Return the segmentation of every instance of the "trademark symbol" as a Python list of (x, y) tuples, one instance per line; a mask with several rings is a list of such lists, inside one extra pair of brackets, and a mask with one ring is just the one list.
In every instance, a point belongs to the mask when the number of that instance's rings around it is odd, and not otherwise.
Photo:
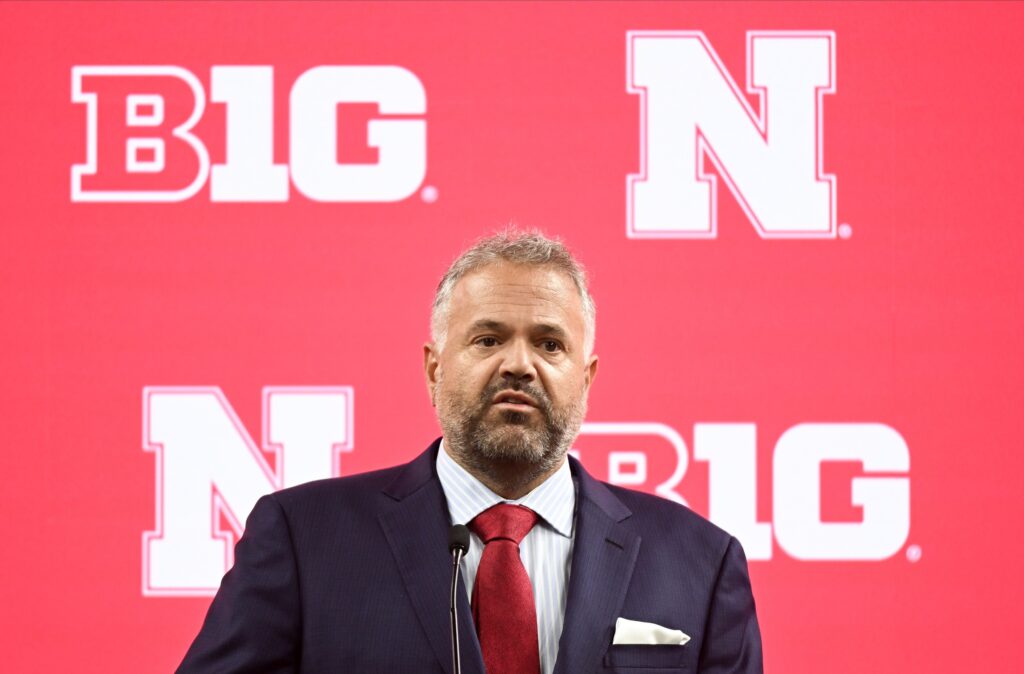
[(908, 562), (915, 563), (921, 560), (922, 554), (922, 548), (918, 545), (914, 544), (909, 546), (906, 550), (906, 555)]
[(838, 228), (838, 233), (839, 237), (843, 239), (847, 239), (851, 238), (852, 234), (852, 227), (847, 223), (841, 223)]
[(426, 203), (433, 203), (437, 201), (439, 194), (438, 189), (432, 185), (428, 185), (423, 188), (420, 193), (421, 199)]

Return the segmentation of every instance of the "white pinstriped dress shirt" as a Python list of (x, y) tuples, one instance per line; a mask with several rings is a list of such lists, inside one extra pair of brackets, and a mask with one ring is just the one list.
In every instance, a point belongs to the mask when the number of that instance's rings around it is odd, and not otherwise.
[[(452, 524), (467, 524), (480, 513), (498, 503), (511, 503), (528, 507), (540, 516), (537, 523), (520, 544), (520, 555), (532, 584), (538, 623), (538, 638), (541, 674), (551, 674), (554, 668), (564, 619), (574, 533), (575, 488), (567, 460), (549, 479), (518, 500), (509, 500), (497, 495), (455, 462), (446, 452), (442, 441), (436, 464), (437, 473), (446, 498)], [(470, 597), (483, 550), (483, 543), (477, 535), (471, 532), (470, 548), (465, 558), (462, 577)]]

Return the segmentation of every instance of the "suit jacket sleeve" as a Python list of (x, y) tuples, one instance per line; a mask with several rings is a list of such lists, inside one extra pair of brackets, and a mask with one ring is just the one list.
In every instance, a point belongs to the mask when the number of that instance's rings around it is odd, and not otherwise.
[(763, 674), (763, 667), (760, 633), (755, 611), (755, 606), (747, 570), (747, 563), (741, 546), (735, 538), (731, 538), (718, 573), (707, 622), (707, 633), (700, 659), (700, 674)]
[(208, 612), (202, 628), (177, 671), (183, 673), (228, 672), (284, 673), (297, 671), (301, 630), (297, 571), (289, 528), (283, 510), (273, 495), (259, 499), (247, 521), (245, 532), (236, 546), (234, 566), (225, 576)]

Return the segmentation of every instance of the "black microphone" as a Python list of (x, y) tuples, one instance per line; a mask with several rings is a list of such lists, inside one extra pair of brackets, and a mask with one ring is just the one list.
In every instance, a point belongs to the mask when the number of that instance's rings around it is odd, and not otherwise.
[(468, 551), (470, 542), (470, 531), (463, 523), (450, 526), (448, 538), (449, 542), (448, 546), (452, 557), (452, 577), (450, 599), (453, 674), (460, 674), (461, 670), (457, 615), (457, 591), (461, 560)]

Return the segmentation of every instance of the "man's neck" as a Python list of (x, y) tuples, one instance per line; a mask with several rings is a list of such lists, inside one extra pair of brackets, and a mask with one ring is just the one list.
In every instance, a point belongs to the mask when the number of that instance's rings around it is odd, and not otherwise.
[(565, 456), (552, 468), (538, 472), (530, 469), (537, 467), (527, 464), (509, 462), (505, 463), (490, 462), (485, 466), (470, 465), (459, 456), (452, 452), (446, 442), (442, 448), (448, 456), (471, 475), (496, 494), (507, 500), (516, 500), (525, 496), (542, 484), (559, 470), (566, 460)]

